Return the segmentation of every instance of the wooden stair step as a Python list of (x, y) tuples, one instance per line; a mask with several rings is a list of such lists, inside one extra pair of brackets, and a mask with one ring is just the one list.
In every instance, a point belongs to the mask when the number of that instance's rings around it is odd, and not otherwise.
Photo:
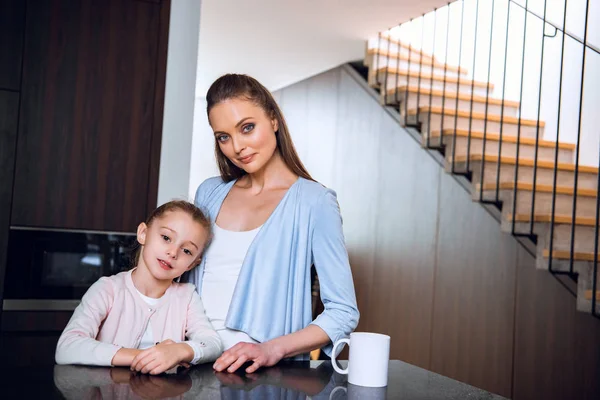
[[(454, 137), (456, 131), (456, 136), (461, 137), (469, 137), (469, 130), (464, 130), (444, 129), (443, 132), (444, 136)], [(552, 148), (556, 148), (556, 142), (551, 141), (539, 140), (538, 145), (539, 147)], [(559, 142), (558, 145), (559, 149), (572, 150), (576, 150), (576, 145), (571, 143)], [(502, 135), (502, 143), (517, 143), (517, 137), (510, 135)], [(485, 136), (486, 141), (500, 141), (500, 135), (496, 133), (486, 133)], [(520, 140), (520, 144), (535, 146), (536, 140), (532, 138), (526, 138), (522, 137)], [(471, 138), (483, 140), (484, 138), (484, 132), (472, 131), (470, 133)], [(439, 130), (431, 132), (431, 137), (439, 137)]]
[[(595, 198), (597, 197), (597, 191), (589, 189), (584, 189), (578, 188), (577, 192), (577, 196)], [(558, 194), (573, 195), (574, 191), (574, 188), (570, 186), (557, 186), (556, 191)], [(536, 184), (536, 192), (552, 193), (553, 189), (552, 185)], [(533, 184), (524, 182), (518, 182), (517, 187), (518, 190), (529, 191), (533, 191)], [(502, 190), (514, 190), (515, 184), (514, 182), (500, 182), (499, 187)], [(487, 183), (483, 185), (483, 190), (495, 190), (497, 186), (493, 183)]]
[(381, 48), (381, 42), (388, 42), (397, 46), (405, 49), (422, 55), (427, 58), (435, 58), (432, 54), (426, 53), (422, 50), (416, 48), (397, 39), (395, 39), (390, 36), (385, 34), (378, 35), (380, 36), (370, 38), (367, 42), (367, 46), (370, 50), (370, 48)]
[[(594, 227), (596, 223), (596, 219), (588, 217), (575, 217), (575, 225), (585, 226), (589, 226)], [(555, 224), (563, 224), (572, 225), (573, 221), (572, 215), (555, 215), (554, 220)], [(551, 223), (552, 219), (552, 214), (534, 214), (534, 222), (541, 223)], [(531, 220), (531, 216), (528, 212), (527, 214), (517, 214), (514, 217), (516, 222), (528, 222)], [(513, 215), (509, 214), (505, 218), (511, 223), (513, 219)]]
[[(429, 96), (431, 95), (435, 96), (468, 101), (473, 100), (473, 102), (484, 103), (488, 102), (491, 105), (502, 105), (502, 99), (492, 98), (486, 98), (485, 96), (473, 95), (457, 92), (448, 91), (444, 92), (443, 90), (426, 88), (423, 87), (402, 85), (396, 88), (388, 89), (387, 91), (387, 95), (393, 95), (397, 92), (407, 92)], [(504, 100), (504, 106), (519, 108), (519, 102), (516, 101)]]
[(439, 62), (437, 60), (425, 57), (420, 54), (416, 54), (411, 56), (407, 56), (403, 54), (396, 52), (389, 52), (383, 49), (372, 48), (367, 50), (367, 57), (370, 56), (376, 57), (379, 56), (386, 57), (390, 59), (403, 61), (407, 61), (416, 65), (421, 64), (428, 67), (433, 67), (451, 72), (466, 74), (469, 72), (466, 69), (454, 66)]
[[(591, 301), (592, 299), (592, 295), (593, 291), (591, 290), (585, 290), (584, 292), (584, 296), (585, 300)], [(597, 290), (596, 293), (596, 302), (600, 302), (600, 290)]]
[[(498, 163), (498, 156), (477, 154), (470, 154), (470, 161), (480, 161)], [(557, 170), (572, 172), (575, 171), (575, 164), (569, 163), (557, 163)], [(537, 163), (537, 168), (544, 169), (554, 169), (555, 166), (553, 162), (538, 160)], [(595, 167), (580, 165), (579, 168), (579, 172), (581, 172), (597, 174), (599, 170)], [(535, 167), (535, 160), (523, 158), (519, 158), (519, 166)], [(500, 158), (500, 163), (505, 164), (516, 165), (516, 157), (503, 157)], [(467, 162), (467, 156), (458, 156), (454, 159), (458, 162)]]
[[(594, 252), (574, 252), (573, 257), (574, 261), (589, 261), (594, 262)], [(552, 254), (553, 259), (566, 260), (570, 260), (571, 256), (570, 251), (566, 251), (554, 250)], [(550, 258), (550, 253), (549, 249), (543, 249), (543, 258)], [(598, 261), (600, 261), (600, 254), (598, 254)], [(591, 296), (591, 289), (590, 294)]]
[[(459, 79), (456, 77), (452, 77), (436, 74), (432, 74), (428, 72), (423, 72), (421, 73), (393, 67), (388, 67), (384, 66), (376, 69), (374, 74), (381, 73), (387, 73), (389, 75), (395, 75), (406, 76), (414, 78), (419, 78), (419, 74), (422, 81), (426, 83), (432, 80), (439, 82), (444, 82), (454, 84), (459, 83)], [(471, 85), (481, 88), (488, 88), (489, 90), (493, 90), (495, 84), (478, 81), (474, 81), (469, 79), (464, 79), (460, 79), (460, 84)]]
[[(408, 110), (408, 115), (416, 115), (419, 113), (427, 113), (438, 114), (446, 116), (455, 117), (469, 118), (492, 121), (495, 122), (501, 122), (505, 124), (512, 124), (517, 125), (519, 122), (519, 118), (507, 116), (503, 116), (501, 120), (501, 116), (496, 114), (489, 114), (474, 112), (472, 113), (468, 111), (451, 109), (446, 108), (443, 111), (441, 107), (434, 107), (425, 106), (417, 108), (419, 109), (413, 108)], [(534, 127), (538, 126), (538, 120), (522, 119), (520, 122), (522, 126), (530, 126)], [(539, 127), (541, 128), (545, 127), (545, 121), (539, 121)]]

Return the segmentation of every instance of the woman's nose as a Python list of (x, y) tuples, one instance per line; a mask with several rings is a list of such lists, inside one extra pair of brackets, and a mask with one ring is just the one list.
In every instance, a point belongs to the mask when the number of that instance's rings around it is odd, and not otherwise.
[(238, 138), (232, 138), (232, 140), (233, 148), (236, 154), (239, 154), (246, 147), (242, 138), (236, 137)]

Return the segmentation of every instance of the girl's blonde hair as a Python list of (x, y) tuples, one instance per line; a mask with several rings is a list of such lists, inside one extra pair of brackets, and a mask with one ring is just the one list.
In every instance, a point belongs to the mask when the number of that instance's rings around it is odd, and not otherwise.
[[(209, 114), (212, 108), (221, 102), (236, 98), (245, 99), (252, 102), (263, 109), (267, 116), (278, 120), (278, 131), (275, 132), (278, 150), (285, 164), (297, 175), (309, 180), (313, 180), (301, 161), (296, 151), (282, 112), (270, 92), (255, 79), (249, 76), (240, 74), (227, 74), (217, 79), (211, 86), (206, 94), (207, 106), (207, 114)], [(246, 175), (244, 170), (234, 165), (222, 152), (215, 138), (215, 154), (220, 172), (223, 181), (228, 182)]]
[[(213, 237), (212, 226), (209, 218), (204, 214), (200, 208), (189, 202), (184, 200), (173, 200), (162, 205), (155, 209), (149, 216), (145, 222), (148, 227), (152, 224), (154, 220), (161, 217), (166, 213), (172, 211), (182, 211), (189, 215), (193, 220), (201, 225), (207, 232), (207, 240), (199, 255), (199, 259), (203, 256), (204, 252), (210, 243)], [(138, 242), (133, 261), (133, 267), (137, 266), (141, 252), (142, 247), (141, 247)]]

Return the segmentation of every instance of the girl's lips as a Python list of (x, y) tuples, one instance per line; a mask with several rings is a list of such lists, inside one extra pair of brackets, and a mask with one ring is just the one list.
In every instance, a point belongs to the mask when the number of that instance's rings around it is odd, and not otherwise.
[(171, 264), (163, 260), (159, 259), (158, 258), (159, 264), (164, 270), (168, 270), (172, 269), (172, 268)]

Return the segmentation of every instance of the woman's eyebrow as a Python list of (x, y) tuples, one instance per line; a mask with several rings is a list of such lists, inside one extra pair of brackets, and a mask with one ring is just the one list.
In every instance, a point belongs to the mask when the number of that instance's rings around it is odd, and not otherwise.
[[(235, 125), (235, 128), (237, 128), (241, 125), (246, 121), (250, 119), (252, 119), (252, 117), (246, 117), (242, 119)], [(214, 135), (223, 134), (227, 134), (227, 132), (221, 131), (214, 131)]]

